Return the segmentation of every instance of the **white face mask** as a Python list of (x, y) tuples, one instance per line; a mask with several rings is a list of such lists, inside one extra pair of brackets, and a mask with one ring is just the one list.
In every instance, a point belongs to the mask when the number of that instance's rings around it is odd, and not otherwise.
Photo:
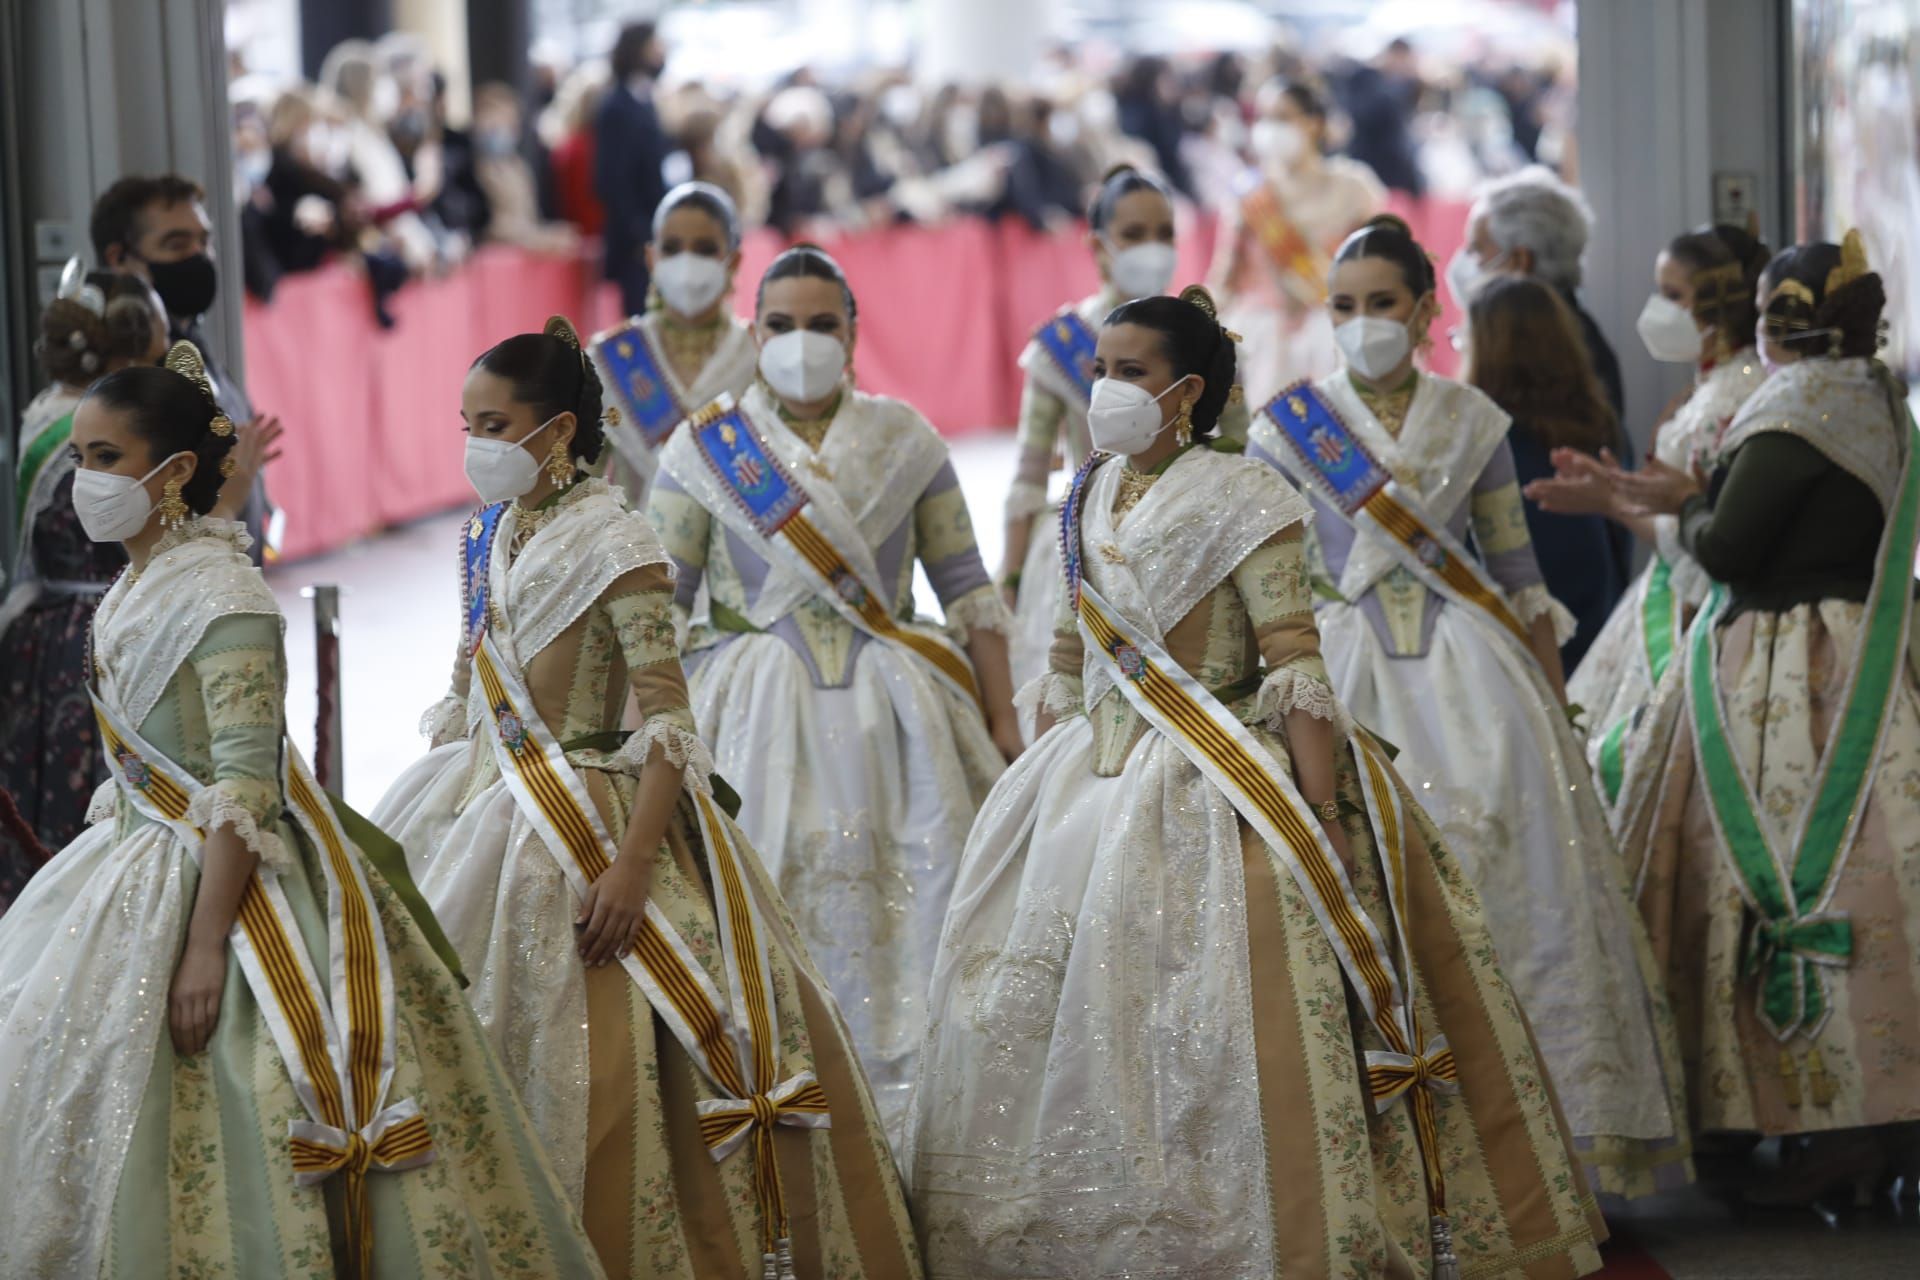
[(154, 507), (153, 499), (144, 488), (145, 483), (172, 459), (181, 455), (176, 453), (163, 460), (139, 479), (126, 475), (82, 468), (75, 471), (71, 497), (76, 514), (88, 538), (96, 543), (119, 542), (138, 534), (145, 528)]
[(1164, 294), (1173, 277), (1177, 255), (1173, 246), (1157, 242), (1146, 242), (1118, 250), (1109, 242), (1110, 265), (1109, 272), (1113, 287), (1128, 300)]
[(846, 350), (840, 339), (828, 334), (795, 329), (768, 339), (762, 345), (759, 358), (759, 371), (777, 394), (788, 400), (804, 404), (818, 401), (830, 394), (842, 379), (846, 363)]
[(1091, 393), (1088, 420), (1091, 437), (1096, 449), (1106, 453), (1131, 455), (1149, 448), (1164, 428), (1158, 402), (1184, 381), (1174, 383), (1158, 396), (1153, 396), (1137, 384), (1108, 378), (1095, 380)]
[(540, 462), (524, 445), (545, 431), (557, 418), (543, 423), (520, 441), (510, 441), (469, 434), (465, 447), (464, 466), (469, 480), (482, 502), (490, 504), (520, 497), (534, 488), (539, 479)]
[(1253, 124), (1250, 137), (1251, 145), (1256, 157), (1265, 162), (1282, 167), (1290, 166), (1307, 151), (1307, 136), (1299, 126), (1285, 121), (1263, 119)]
[(1412, 349), (1408, 327), (1403, 323), (1379, 317), (1357, 317), (1341, 324), (1333, 331), (1336, 341), (1350, 369), (1367, 378), (1381, 378), (1399, 366)]
[(684, 317), (698, 316), (708, 310), (721, 296), (727, 284), (727, 268), (722, 260), (700, 254), (683, 252), (661, 259), (654, 269), (653, 279), (667, 307)]
[(1446, 267), (1445, 276), (1449, 291), (1457, 306), (1464, 310), (1470, 305), (1475, 295), (1491, 274), (1489, 268), (1482, 264), (1470, 248), (1464, 246), (1456, 251)]
[(1656, 292), (1650, 296), (1636, 322), (1636, 328), (1649, 354), (1657, 361), (1672, 363), (1696, 363), (1702, 355), (1702, 336), (1689, 309)]

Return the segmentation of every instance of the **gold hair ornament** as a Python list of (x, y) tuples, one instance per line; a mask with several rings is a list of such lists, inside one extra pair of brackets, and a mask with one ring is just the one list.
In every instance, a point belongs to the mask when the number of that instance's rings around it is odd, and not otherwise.
[(199, 349), (191, 342), (183, 339), (173, 343), (165, 356), (164, 367), (192, 382), (216, 411), (208, 425), (208, 432), (218, 439), (233, 436), (235, 428), (232, 421), (220, 408)]
[(1841, 263), (1828, 274), (1825, 284), (1825, 292), (1829, 298), (1840, 289), (1870, 272), (1864, 241), (1858, 228), (1853, 228), (1846, 233), (1841, 243)]

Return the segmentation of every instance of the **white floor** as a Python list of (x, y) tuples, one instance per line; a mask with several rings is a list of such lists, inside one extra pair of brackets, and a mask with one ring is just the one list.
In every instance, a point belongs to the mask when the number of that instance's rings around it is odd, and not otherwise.
[[(458, 637), (458, 539), (465, 512), (430, 518), (322, 557), (271, 570), (268, 577), (288, 621), (289, 688), (287, 702), (290, 729), (297, 746), (311, 757), (316, 699), (312, 610), (300, 591), (311, 584), (329, 583), (342, 587), (341, 666), (346, 799), (363, 810), (372, 807), (400, 772), (423, 752), (425, 745), (417, 730), (421, 713), (445, 693)], [(1015, 461), (1012, 436), (991, 434), (956, 442), (952, 457), (969, 504), (988, 571), (997, 573), (1004, 539), (1000, 513)], [(938, 612), (923, 577), (916, 585), (922, 610)]]

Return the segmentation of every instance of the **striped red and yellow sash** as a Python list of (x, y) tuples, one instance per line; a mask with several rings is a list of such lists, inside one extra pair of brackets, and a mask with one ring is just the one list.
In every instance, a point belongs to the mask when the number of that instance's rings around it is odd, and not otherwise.
[[(780, 1275), (788, 1274), (789, 1220), (774, 1153), (775, 1126), (828, 1127), (827, 1097), (809, 1070), (779, 1081), (779, 1026), (766, 932), (730, 827), (709, 794), (694, 789), (693, 798), (710, 873), (728, 992), (722, 993), (661, 907), (651, 900), (623, 965), (702, 1073), (723, 1097), (699, 1102), (701, 1132), (715, 1161), (726, 1158), (750, 1137), (754, 1144), (757, 1188), (762, 1208), (766, 1258)], [(474, 663), (488, 707), (493, 751), (521, 813), (540, 836), (580, 900), (619, 855), (619, 848), (564, 750), (537, 712), (517, 672), (488, 632), (475, 651)]]
[[(290, 742), (284, 745), (282, 783), (290, 815), (318, 849), (328, 890), (329, 953), (337, 959), (329, 984), (314, 970), (277, 872), (259, 866), (243, 891), (230, 940), (308, 1118), (291, 1122), (289, 1138), (295, 1182), (310, 1187), (337, 1173), (344, 1177), (345, 1225), (362, 1276), (372, 1274), (372, 1226), (365, 1176), (371, 1170), (401, 1171), (430, 1162), (436, 1154), (425, 1120), (412, 1100), (383, 1106), (395, 1065), (394, 991), (389, 957), (364, 869), (305, 764)], [(205, 836), (186, 819), (201, 784), (146, 742), (96, 695), (94, 704), (105, 752), (121, 794), (141, 815), (171, 828), (198, 859)]]
[(1215, 785), (1283, 863), (1308, 902), (1368, 1019), (1387, 1049), (1364, 1051), (1368, 1087), (1377, 1111), (1406, 1096), (1412, 1112), (1429, 1187), (1436, 1274), (1444, 1275), (1452, 1262), (1443, 1168), (1440, 1161), (1436, 1093), (1457, 1089), (1457, 1066), (1443, 1036), (1425, 1033), (1410, 984), (1414, 973), (1408, 942), (1404, 808), (1377, 746), (1361, 731), (1347, 740), (1360, 767), (1362, 787), (1400, 948), (1397, 957), (1359, 901), (1348, 874), (1284, 768), (1240, 721), (1143, 631), (1131, 625), (1082, 578), (1078, 598), (1083, 641), (1107, 662), (1114, 682), (1145, 720), (1170, 740)]

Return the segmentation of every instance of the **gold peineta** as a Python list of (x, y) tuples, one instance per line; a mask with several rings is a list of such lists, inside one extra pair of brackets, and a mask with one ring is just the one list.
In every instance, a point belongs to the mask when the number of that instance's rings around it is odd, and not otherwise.
[(1196, 307), (1217, 323), (1218, 319), (1217, 303), (1207, 288), (1197, 283), (1186, 287), (1178, 294), (1179, 299)]
[(1841, 263), (1829, 273), (1825, 283), (1825, 291), (1829, 299), (1840, 289), (1870, 272), (1864, 241), (1858, 227), (1847, 231), (1841, 242)]
[(191, 342), (183, 339), (174, 342), (167, 352), (163, 367), (191, 381), (205, 396), (210, 404), (218, 405), (200, 350)]
[(582, 350), (582, 343), (578, 334), (571, 322), (565, 316), (556, 314), (549, 317), (542, 329), (546, 336), (558, 338), (577, 352)]

